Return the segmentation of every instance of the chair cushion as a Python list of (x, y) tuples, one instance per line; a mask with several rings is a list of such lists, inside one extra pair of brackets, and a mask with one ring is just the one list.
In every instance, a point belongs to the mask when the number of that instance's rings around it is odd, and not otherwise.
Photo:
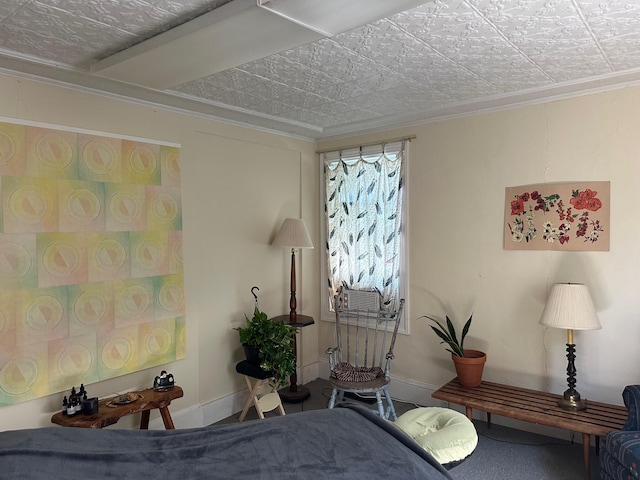
[(399, 417), (395, 422), (397, 426), (411, 437), (427, 451), (440, 463), (444, 465), (458, 463), (472, 453), (477, 445), (478, 439), (477, 433), (473, 424), (465, 415), (452, 409), (436, 407), (422, 407), (410, 410)]
[(640, 431), (623, 431), (610, 432), (606, 437), (605, 446), (605, 451), (631, 474), (630, 478), (640, 478)]
[(330, 376), (342, 381), (353, 382), (365, 382), (379, 378), (384, 376), (384, 373), (380, 367), (363, 367), (361, 366), (357, 367), (345, 362), (339, 362), (331, 372)]
[(614, 458), (613, 458), (609, 452), (602, 450), (599, 456), (599, 472), (601, 480), (633, 480), (639, 477), (635, 476)]

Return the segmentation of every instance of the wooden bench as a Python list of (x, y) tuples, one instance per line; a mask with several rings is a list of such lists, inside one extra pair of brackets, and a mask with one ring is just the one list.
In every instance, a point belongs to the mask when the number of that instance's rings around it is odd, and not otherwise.
[(53, 415), (51, 419), (52, 423), (66, 427), (89, 428), (103, 428), (117, 423), (119, 419), (125, 416), (137, 413), (141, 413), (140, 429), (148, 429), (151, 409), (158, 409), (166, 429), (175, 429), (168, 407), (173, 399), (183, 397), (183, 391), (181, 387), (175, 386), (167, 391), (157, 391), (150, 389), (130, 393), (139, 395), (140, 399), (127, 404), (117, 405), (112, 404), (113, 397), (100, 400), (98, 413), (91, 415), (78, 414), (73, 416), (64, 415), (60, 412)]
[(595, 435), (596, 454), (599, 452), (599, 437), (604, 436), (611, 431), (621, 429), (627, 418), (627, 408), (621, 406), (589, 401), (586, 410), (576, 412), (563, 409), (558, 406), (560, 395), (483, 381), (479, 387), (471, 388), (461, 386), (456, 378), (432, 393), (433, 398), (465, 406), (467, 418), (472, 419), (473, 408), (487, 413), (487, 423), (490, 428), (492, 413), (518, 420), (582, 433), (584, 464), (586, 472), (586, 479), (590, 479), (590, 435)]

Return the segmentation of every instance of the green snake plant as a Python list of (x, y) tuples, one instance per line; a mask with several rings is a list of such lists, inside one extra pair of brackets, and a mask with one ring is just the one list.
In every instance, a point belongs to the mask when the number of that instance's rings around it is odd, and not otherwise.
[(445, 315), (446, 321), (446, 326), (441, 322), (436, 319), (425, 315), (419, 318), (426, 318), (437, 325), (430, 325), (431, 328), (441, 340), (441, 344), (446, 344), (451, 348), (446, 348), (453, 356), (464, 357), (464, 340), (470, 328), (472, 320), (472, 314), (463, 327), (459, 340), (455, 328), (449, 317)]

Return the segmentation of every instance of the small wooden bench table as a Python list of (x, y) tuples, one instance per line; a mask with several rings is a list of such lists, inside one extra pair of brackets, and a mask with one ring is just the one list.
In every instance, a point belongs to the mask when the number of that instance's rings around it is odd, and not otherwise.
[(51, 419), (52, 423), (67, 427), (92, 428), (102, 428), (117, 423), (119, 419), (125, 416), (141, 412), (140, 429), (148, 429), (150, 414), (150, 410), (159, 409), (162, 418), (166, 429), (175, 429), (168, 407), (173, 399), (183, 397), (183, 391), (181, 387), (175, 385), (171, 390), (163, 391), (156, 391), (151, 388), (145, 390), (129, 393), (138, 394), (141, 398), (133, 402), (121, 405), (115, 405), (111, 403), (116, 397), (103, 399), (99, 401), (98, 413), (93, 415), (78, 414), (71, 416), (64, 415), (60, 412), (53, 415)]
[(584, 465), (586, 470), (586, 478), (590, 479), (590, 436), (595, 435), (596, 454), (599, 452), (599, 437), (604, 436), (611, 431), (621, 429), (627, 418), (628, 413), (626, 407), (597, 402), (588, 401), (586, 410), (576, 412), (563, 409), (557, 405), (560, 395), (483, 381), (480, 386), (473, 388), (463, 387), (456, 378), (434, 392), (431, 397), (441, 400), (465, 406), (467, 418), (472, 419), (473, 408), (487, 413), (487, 423), (490, 427), (492, 413), (522, 421), (549, 426), (582, 433)]

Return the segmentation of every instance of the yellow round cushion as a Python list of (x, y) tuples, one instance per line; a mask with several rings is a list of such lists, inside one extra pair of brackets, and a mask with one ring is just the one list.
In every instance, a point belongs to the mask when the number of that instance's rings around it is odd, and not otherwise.
[(465, 415), (452, 409), (436, 407), (422, 407), (410, 410), (399, 417), (394, 423), (402, 430), (411, 437), (435, 458), (439, 463), (444, 464), (461, 461), (474, 451), (477, 445), (478, 439), (477, 433), (473, 424)]

